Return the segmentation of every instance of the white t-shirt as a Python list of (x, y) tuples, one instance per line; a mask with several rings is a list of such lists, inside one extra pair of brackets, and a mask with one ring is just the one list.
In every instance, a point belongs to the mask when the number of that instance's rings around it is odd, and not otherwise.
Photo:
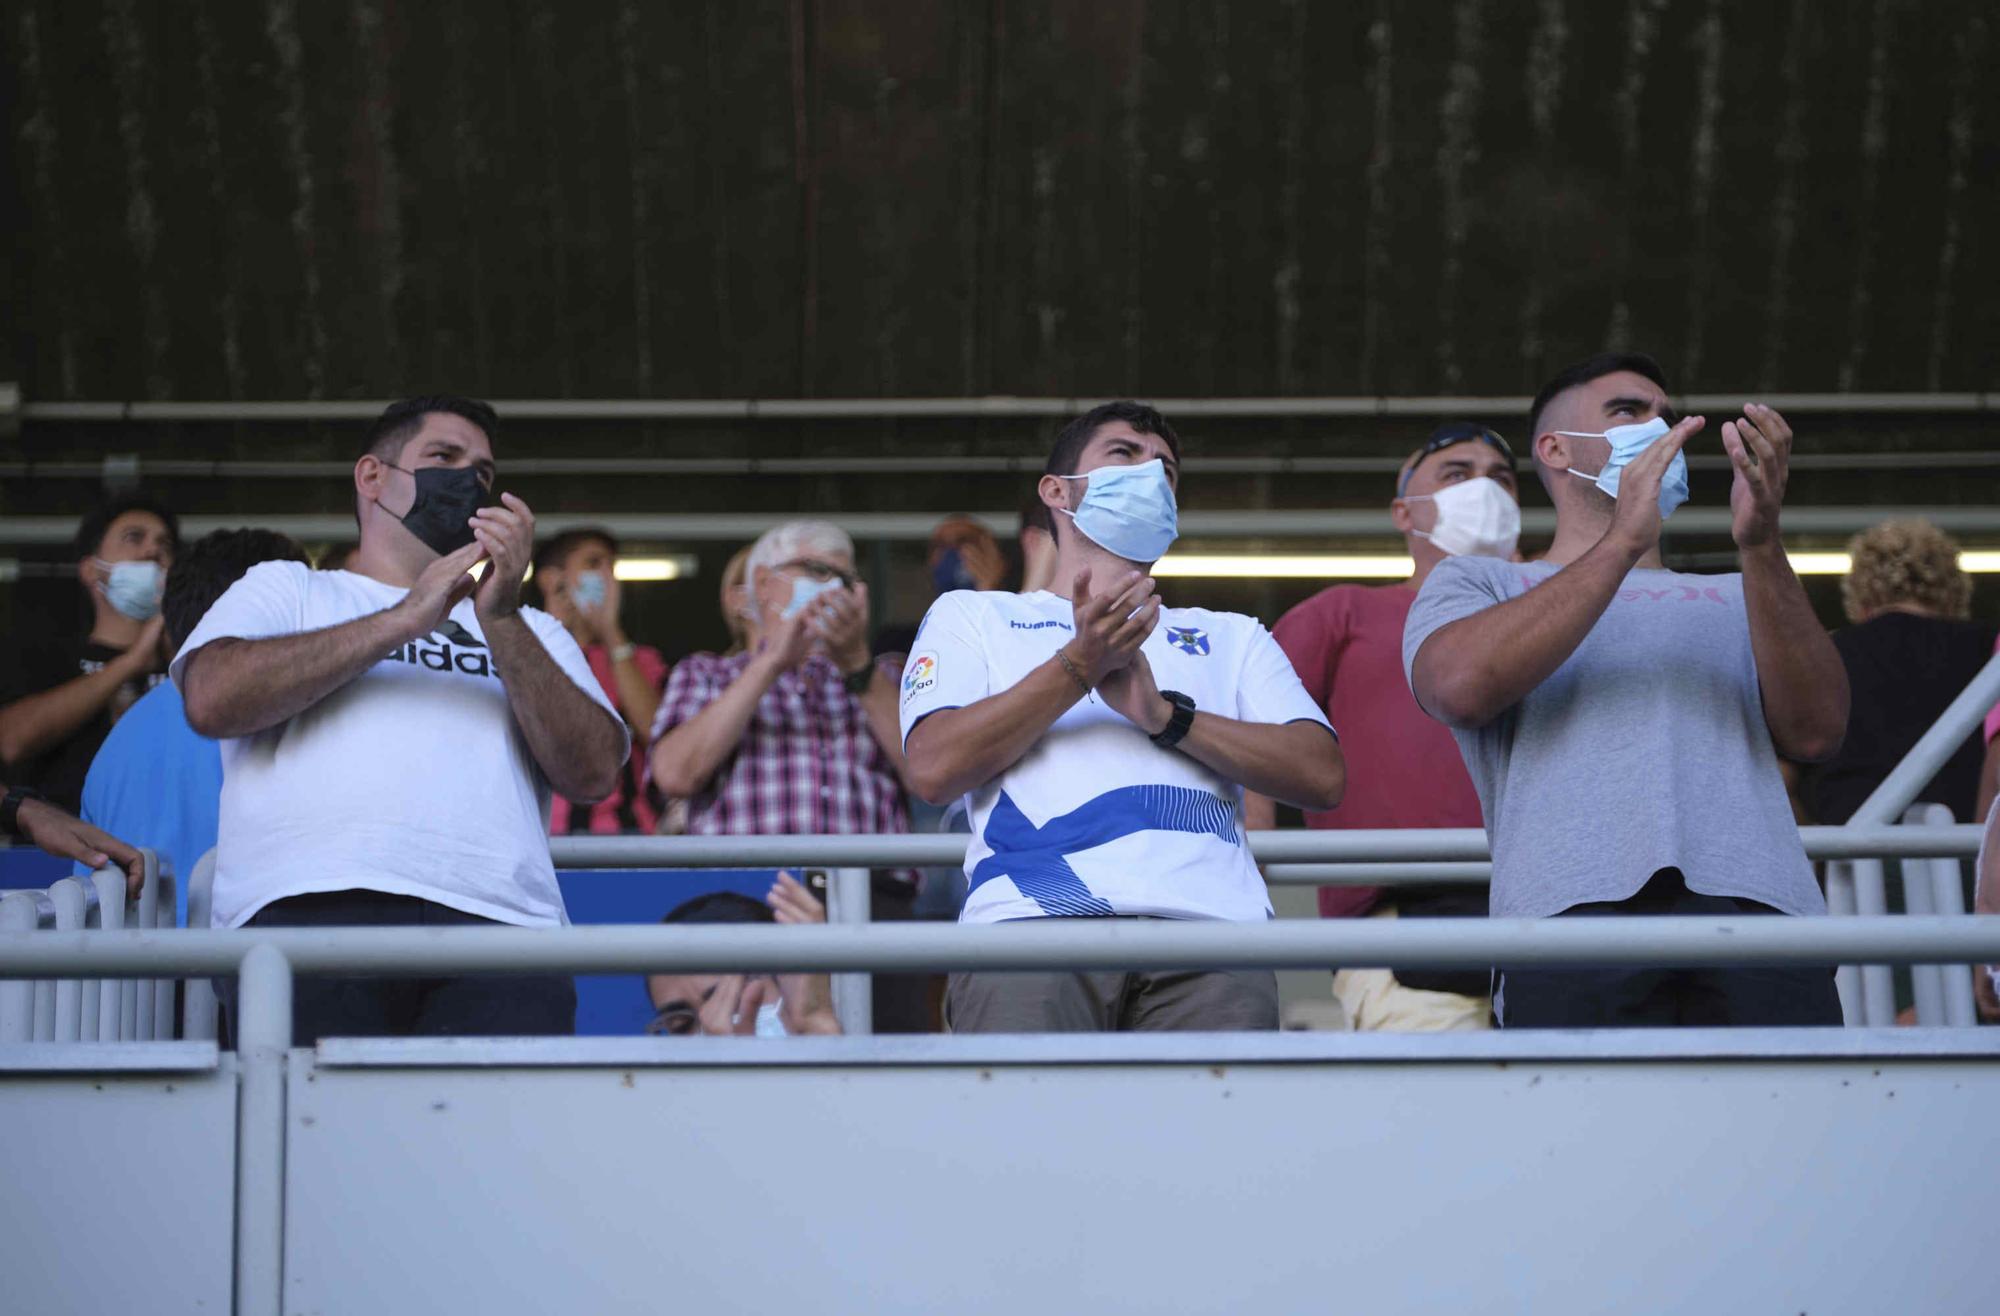
[[(1124, 915), (1253, 921), (1272, 917), (1267, 892), (1243, 836), (1240, 789), (1183, 752), (1154, 747), (1145, 733), (1094, 694), (1068, 709), (1033, 748), (1000, 776), (967, 796), (974, 833), (965, 864), (971, 888), (960, 919), (976, 923), (1054, 916)], [(1073, 636), (1073, 604), (1055, 594), (954, 591), (937, 598), (920, 629), (900, 687), (903, 737), (926, 715), (974, 703), (1014, 686)], [(1200, 710), (1253, 723), (1328, 722), (1269, 633), (1251, 617), (1196, 609), (1166, 609), (1142, 650), (1161, 689), (1185, 692)]]
[[(308, 893), (361, 889), (413, 896), (509, 924), (540, 927), (568, 921), (551, 863), (546, 832), (551, 794), (512, 716), (470, 599), (428, 636), (398, 649), (310, 709), (262, 733), (221, 742), (224, 773), (211, 923), (236, 928), (272, 901)], [(217, 638), (264, 639), (329, 628), (384, 610), (403, 599), (408, 591), (346, 571), (316, 571), (296, 562), (266, 562), (254, 566), (211, 607), (169, 666), (179, 686), (188, 656)], [(565, 674), (624, 729), (579, 649), (557, 620), (526, 607), (520, 613)]]

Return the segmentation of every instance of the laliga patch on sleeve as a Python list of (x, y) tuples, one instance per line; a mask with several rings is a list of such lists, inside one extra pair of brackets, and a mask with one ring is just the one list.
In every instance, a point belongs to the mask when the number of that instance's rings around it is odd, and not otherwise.
[(907, 703), (935, 686), (937, 681), (938, 662), (935, 654), (931, 652), (919, 652), (910, 659), (903, 678), (903, 702)]

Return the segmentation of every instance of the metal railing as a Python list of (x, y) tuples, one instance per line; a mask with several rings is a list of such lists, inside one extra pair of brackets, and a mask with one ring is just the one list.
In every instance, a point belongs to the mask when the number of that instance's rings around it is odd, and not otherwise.
[[(1331, 539), (1397, 535), (1387, 510), (1379, 507), (1351, 508), (1187, 509), (1179, 515), (1180, 532), (1185, 539)], [(753, 540), (785, 515), (777, 512), (604, 512), (585, 509), (545, 509), (537, 513), (538, 533), (551, 534), (585, 526), (600, 526), (625, 540), (706, 542)], [(1785, 530), (1793, 535), (1846, 536), (1885, 520), (1923, 518), (1947, 532), (1979, 536), (2000, 531), (2000, 505), (1807, 505), (1785, 511)], [(858, 541), (926, 541), (944, 516), (965, 514), (1003, 536), (1018, 528), (1018, 511), (928, 511), (842, 513), (839, 524)], [(351, 537), (354, 531), (351, 513), (289, 513), (257, 517), (258, 526), (310, 541)], [(76, 530), (76, 516), (29, 515), (0, 517), (0, 544), (68, 544)], [(1676, 535), (1721, 537), (1729, 532), (1732, 517), (1727, 505), (1686, 507), (1676, 513), (1672, 529)], [(203, 514), (181, 517), (182, 534), (190, 537), (242, 525), (243, 516)], [(1551, 508), (1523, 508), (1522, 529), (1529, 535), (1552, 535), (1556, 523)]]
[[(522, 399), (494, 401), (495, 410), (511, 421), (631, 421), (1060, 418), (1078, 414), (1106, 398), (982, 395), (951, 397), (665, 399)], [(390, 400), (186, 401), (21, 401), (16, 391), (5, 411), (25, 420), (45, 423), (166, 422), (297, 422), (373, 420)], [(1151, 403), (1177, 418), (1212, 417), (1271, 418), (1525, 414), (1532, 399), (1526, 395), (1408, 396), (1342, 396), (1153, 398)], [(1756, 399), (1783, 412), (1849, 414), (1978, 414), (2000, 409), (2000, 395), (1986, 392), (1829, 393), (1719, 393), (1686, 395), (1680, 405), (1688, 412), (1713, 411)]]

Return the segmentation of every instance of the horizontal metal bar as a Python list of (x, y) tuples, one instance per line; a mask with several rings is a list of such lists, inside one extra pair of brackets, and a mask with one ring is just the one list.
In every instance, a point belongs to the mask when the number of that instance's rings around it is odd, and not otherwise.
[(1395, 886), (1438, 884), (1487, 884), (1491, 877), (1491, 864), (1483, 862), (1390, 863), (1365, 862), (1270, 864), (1263, 866), (1264, 877), (1270, 885)]
[[(1028, 476), (1041, 473), (1043, 455), (983, 456), (982, 455), (794, 458), (718, 457), (508, 458), (504, 470), (508, 478), (598, 477), (602, 478), (711, 477), (815, 477), (845, 475), (922, 474)], [(347, 477), (354, 465), (349, 461), (229, 459), (207, 460), (140, 457), (136, 463), (137, 478), (320, 480)], [(1199, 475), (1390, 475), (1401, 468), (1403, 456), (1225, 456), (1190, 454)], [(2000, 467), (2000, 450), (1795, 453), (1790, 460), (1791, 470), (1968, 470)], [(55, 460), (0, 461), (0, 478), (103, 480), (104, 461)], [(1727, 470), (1731, 465), (1726, 453), (1690, 454), (1688, 464), (1696, 470)]]
[[(495, 409), (509, 420), (656, 420), (767, 419), (814, 420), (920, 418), (1067, 417), (1105, 400), (1098, 397), (1029, 397), (992, 395), (926, 398), (726, 399), (495, 399)], [(369, 420), (379, 414), (389, 399), (362, 400), (224, 401), (103, 401), (23, 402), (15, 410), (21, 419), (43, 423), (168, 421), (189, 422), (291, 422)], [(1478, 396), (1352, 396), (1152, 398), (1152, 404), (1173, 417), (1492, 416), (1525, 414), (1532, 399), (1524, 395)], [(1680, 399), (1683, 411), (1700, 412), (1736, 407), (1751, 399), (1791, 413), (1977, 413), (1995, 410), (1994, 395), (1986, 392), (1838, 393), (1743, 393), (1690, 394)]]
[[(887, 835), (709, 836), (564, 836), (551, 839), (550, 851), (558, 867), (577, 869), (841, 867), (918, 867), (962, 864), (968, 839), (963, 833)], [(1352, 861), (1391, 864), (1489, 861), (1487, 837), (1481, 828), (1252, 831), (1247, 835), (1253, 853), (1260, 861), (1278, 864)], [(1968, 857), (1977, 855), (1983, 829), (1972, 823), (1946, 827), (1880, 826), (1867, 828), (1816, 826), (1799, 828), (1802, 841), (1810, 858), (1887, 857)]]
[(2000, 1030), (1935, 1028), (1642, 1028), (1634, 1029), (1527, 1029), (1437, 1033), (1303, 1031), (1247, 1033), (940, 1034), (789, 1038), (783, 1047), (748, 1037), (382, 1038), (325, 1038), (312, 1056), (315, 1069), (444, 1069), (555, 1068), (661, 1069), (730, 1067), (1102, 1065), (1134, 1064), (1379, 1063), (1825, 1059), (1989, 1059), (2000, 1055)]
[(214, 1040), (158, 1041), (119, 1041), (0, 1043), (0, 1073), (14, 1071), (67, 1072), (187, 1073), (216, 1070), (219, 1065), (219, 1049)]
[[(1281, 509), (1185, 510), (1179, 517), (1183, 538), (1291, 538), (1392, 537), (1397, 535), (1385, 509)], [(601, 526), (626, 540), (748, 541), (793, 513), (779, 511), (714, 513), (627, 513), (542, 510), (537, 514), (537, 529), (546, 535), (584, 526)], [(1947, 532), (1969, 534), (2000, 533), (2000, 505), (1926, 506), (1849, 505), (1787, 508), (1786, 529), (1796, 535), (1847, 535), (1889, 519), (1926, 519)], [(838, 514), (835, 520), (858, 540), (927, 540), (945, 515), (968, 515), (1005, 538), (1019, 527), (1015, 511), (952, 511)], [(193, 515), (181, 518), (182, 533), (189, 538), (250, 523), (309, 541), (353, 537), (354, 523), (350, 513), (257, 514)], [(75, 536), (75, 516), (0, 516), (0, 544), (66, 544)], [(1671, 524), (1671, 536), (1727, 535), (1731, 516), (1727, 506), (1682, 508)], [(1532, 507), (1521, 514), (1528, 534), (1550, 534), (1554, 528), (1553, 511)]]
[(1643, 965), (1666, 967), (1763, 964), (2000, 962), (2000, 915), (1985, 916), (1761, 917), (1734, 918), (1616, 917), (1565, 919), (1285, 920), (1251, 923), (1052, 919), (993, 925), (881, 924), (867, 926), (595, 925), (545, 929), (493, 927), (26, 932), (0, 934), (0, 977), (210, 975), (235, 973), (253, 946), (275, 945), (298, 973), (358, 975), (696, 972), (898, 972), (1117, 969), (1404, 967)]

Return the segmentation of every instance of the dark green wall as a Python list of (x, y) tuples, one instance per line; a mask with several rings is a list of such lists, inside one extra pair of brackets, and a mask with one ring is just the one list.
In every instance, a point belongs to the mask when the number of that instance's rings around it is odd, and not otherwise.
[(377, 397), (440, 384), (500, 397), (1020, 394), (1505, 393), (1527, 391), (1550, 366), (1609, 343), (1650, 347), (1692, 388), (1990, 389), (2000, 320), (2000, 120), (1989, 0), (1491, 0), (1384, 4), (1002, 0), (977, 3), (300, 0), (9, 0), (0, 56), (12, 156), (3, 187), (10, 370), (30, 399)]

